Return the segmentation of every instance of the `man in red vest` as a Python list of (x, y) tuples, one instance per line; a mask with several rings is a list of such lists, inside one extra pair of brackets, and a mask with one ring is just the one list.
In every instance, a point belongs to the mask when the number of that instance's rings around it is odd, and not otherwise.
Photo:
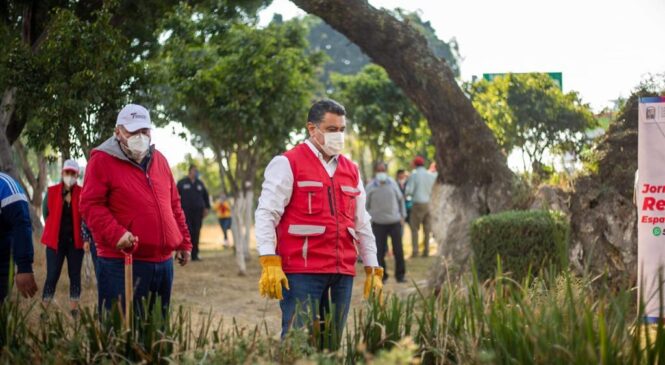
[(298, 306), (311, 312), (314, 321), (324, 321), (332, 303), (334, 310), (334, 323), (339, 341), (349, 309), (358, 254), (363, 259), (366, 275), (364, 295), (368, 299), (370, 292), (381, 293), (383, 271), (378, 265), (376, 244), (371, 229), (370, 217), (365, 208), (365, 193), (356, 164), (340, 154), (343, 148), (346, 124), (344, 107), (333, 100), (323, 100), (315, 103), (309, 111), (307, 126), (309, 139), (283, 154), (274, 158), (267, 167), (257, 210), (255, 214), (257, 242), (262, 270), (259, 286), (261, 295), (280, 300), (282, 315), (282, 337), (291, 326), (302, 327), (311, 320), (295, 313)]

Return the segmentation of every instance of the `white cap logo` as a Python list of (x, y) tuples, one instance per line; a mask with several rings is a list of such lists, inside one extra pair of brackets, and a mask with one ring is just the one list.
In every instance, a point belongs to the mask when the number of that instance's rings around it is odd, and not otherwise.
[(146, 128), (151, 129), (152, 127), (150, 115), (147, 109), (140, 105), (134, 104), (128, 104), (122, 109), (118, 115), (116, 122), (116, 126), (121, 125), (125, 127), (129, 132), (134, 132), (140, 129), (144, 129)]

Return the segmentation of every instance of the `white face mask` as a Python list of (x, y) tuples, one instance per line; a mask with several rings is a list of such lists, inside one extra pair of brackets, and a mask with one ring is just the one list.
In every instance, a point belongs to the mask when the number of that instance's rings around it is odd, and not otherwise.
[(385, 182), (386, 181), (388, 177), (387, 173), (383, 172), (380, 172), (376, 174), (376, 179), (381, 182)]
[(324, 133), (317, 129), (324, 137), (324, 144), (320, 146), (326, 154), (330, 156), (334, 156), (340, 154), (344, 148), (344, 144), (345, 138), (343, 132), (330, 132)]
[(76, 179), (75, 177), (70, 175), (65, 175), (67, 176), (63, 176), (62, 179), (63, 183), (68, 187), (69, 187), (73, 186), (76, 181)]
[(144, 155), (150, 147), (150, 137), (144, 134), (140, 133), (127, 138), (127, 145), (130, 150), (135, 153)]

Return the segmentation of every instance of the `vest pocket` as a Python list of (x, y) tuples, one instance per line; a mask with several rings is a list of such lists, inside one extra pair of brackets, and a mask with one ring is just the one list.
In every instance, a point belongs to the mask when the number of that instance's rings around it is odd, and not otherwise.
[(324, 199), (323, 195), (323, 183), (319, 181), (297, 181), (297, 191), (294, 202), (296, 202), (299, 210), (309, 215), (318, 214), (322, 211)]
[(323, 235), (326, 229), (326, 226), (306, 225), (289, 225), (288, 233), (294, 236), (304, 237), (302, 249), (302, 255), (304, 262), (305, 267), (307, 267), (307, 258), (309, 246), (309, 238), (312, 237)]
[(342, 201), (343, 207), (342, 211), (347, 217), (355, 220), (356, 206), (356, 198), (360, 195), (360, 191), (357, 187), (347, 186), (341, 185), (342, 197)]
[(358, 257), (360, 256), (359, 245), (359, 239), (357, 233), (354, 228), (348, 227), (347, 228), (347, 229), (352, 238), (353, 245), (356, 251), (357, 258)]

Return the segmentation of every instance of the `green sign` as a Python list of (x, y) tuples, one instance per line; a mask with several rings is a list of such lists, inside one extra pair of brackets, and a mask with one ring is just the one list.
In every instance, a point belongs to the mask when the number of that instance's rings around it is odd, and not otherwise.
[[(556, 82), (560, 90), (562, 90), (563, 81), (561, 72), (549, 72), (543, 74), (547, 74), (550, 78)], [(497, 77), (504, 76), (508, 73), (483, 73), (483, 78), (488, 81), (492, 81), (492, 80)], [(522, 73), (512, 73), (515, 74), (524, 74)]]

